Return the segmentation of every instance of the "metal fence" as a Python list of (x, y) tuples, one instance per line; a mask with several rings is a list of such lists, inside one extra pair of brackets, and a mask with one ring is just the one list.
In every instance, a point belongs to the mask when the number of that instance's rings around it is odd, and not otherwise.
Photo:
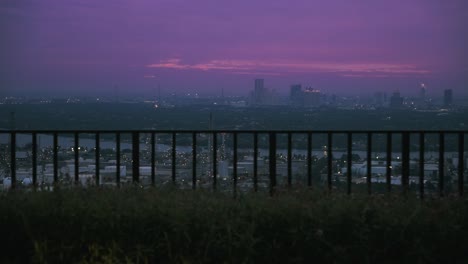
[[(31, 135), (32, 161), (32, 178), (33, 186), (37, 187), (38, 134), (47, 134), (53, 136), (53, 180), (55, 184), (59, 181), (58, 148), (58, 137), (62, 134), (74, 134), (74, 182), (79, 183), (79, 134), (95, 134), (95, 181), (99, 186), (100, 178), (100, 151), (101, 135), (115, 134), (116, 170), (115, 182), (118, 187), (121, 183), (121, 134), (131, 134), (132, 156), (132, 182), (137, 184), (140, 180), (140, 143), (142, 134), (150, 135), (151, 157), (151, 184), (155, 186), (156, 172), (156, 135), (163, 134), (172, 136), (171, 145), (171, 175), (172, 181), (176, 183), (176, 157), (177, 137), (181, 135), (191, 135), (192, 167), (192, 189), (197, 188), (197, 135), (204, 134), (209, 135), (212, 148), (211, 154), (213, 176), (218, 174), (218, 138), (220, 134), (231, 134), (233, 144), (232, 151), (232, 172), (233, 192), (237, 193), (238, 167), (238, 135), (248, 134), (253, 135), (253, 190), (258, 191), (258, 163), (259, 135), (268, 136), (269, 154), (269, 167), (268, 176), (270, 193), (277, 189), (277, 135), (287, 135), (287, 185), (292, 186), (292, 157), (293, 135), (298, 134), (306, 135), (306, 168), (307, 186), (312, 186), (312, 141), (315, 134), (326, 134), (326, 147), (327, 169), (325, 185), (330, 192), (333, 188), (333, 136), (339, 134), (346, 136), (347, 169), (346, 178), (346, 191), (349, 195), (352, 191), (352, 167), (353, 135), (359, 135), (367, 137), (366, 155), (367, 169), (366, 181), (367, 193), (372, 194), (372, 154), (373, 148), (372, 139), (375, 134), (386, 135), (386, 175), (386, 191), (390, 192), (392, 188), (391, 180), (392, 172), (392, 139), (394, 135), (401, 135), (401, 184), (403, 194), (408, 192), (410, 169), (410, 144), (415, 142), (409, 138), (415, 135), (419, 136), (419, 157), (418, 161), (419, 171), (419, 196), (423, 199), (425, 192), (424, 186), (425, 176), (425, 135), (435, 135), (438, 139), (438, 195), (444, 196), (445, 188), (444, 184), (445, 170), (444, 157), (447, 135), (453, 135), (457, 137), (458, 166), (457, 171), (457, 192), (461, 197), (464, 193), (465, 151), (465, 135), (468, 131), (407, 131), (403, 130), (381, 131), (354, 131), (266, 130), (253, 131), (249, 130), (124, 130), (120, 131), (98, 130), (4, 130), (0, 134), (9, 136), (11, 189), (17, 188), (16, 165), (17, 134)], [(216, 189), (218, 185), (216, 175), (212, 180), (212, 188)]]

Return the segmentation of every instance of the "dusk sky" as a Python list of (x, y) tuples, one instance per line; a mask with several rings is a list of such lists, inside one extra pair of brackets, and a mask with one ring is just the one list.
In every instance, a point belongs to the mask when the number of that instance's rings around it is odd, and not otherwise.
[(390, 92), (398, 90), (404, 95), (417, 95), (420, 83), (426, 83), (430, 95), (441, 96), (443, 89), (453, 88), (455, 94), (468, 94), (468, 0), (297, 0), (281, 1), (269, 0), (231, 1), (209, 0), (114, 0), (110, 1), (60, 0), (0, 0), (0, 96), (23, 94), (42, 96), (113, 94), (117, 85), (119, 93), (133, 95), (153, 93), (159, 84), (164, 94), (192, 92), (220, 94), (223, 88), (226, 95), (246, 95), (253, 88), (254, 78), (264, 78), (266, 86), (285, 94), (291, 84), (299, 83), (319, 89), (326, 93), (361, 94), (383, 91)]

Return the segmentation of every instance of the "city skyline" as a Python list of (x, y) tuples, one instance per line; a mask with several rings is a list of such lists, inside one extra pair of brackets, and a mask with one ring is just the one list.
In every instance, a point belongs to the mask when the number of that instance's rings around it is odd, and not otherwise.
[(448, 88), (460, 95), (467, 95), (468, 68), (466, 50), (468, 43), (464, 15), (468, 9), (466, 1), (443, 2), (439, 1), (364, 1), (350, 3), (339, 1), (273, 1), (219, 3), (215, 1), (143, 1), (135, 2), (115, 1), (107, 4), (78, 0), (66, 3), (54, 0), (24, 2), (4, 1), (0, 4), (0, 31), (5, 38), (1, 45), (0, 76), (1, 96), (24, 94), (40, 95), (47, 94), (59, 95), (112, 94), (118, 85), (120, 94), (151, 94), (159, 86), (167, 93), (199, 92), (216, 94), (223, 90), (226, 95), (245, 95), (251, 90), (253, 79), (266, 79), (266, 87), (286, 94), (291, 84), (299, 83), (332, 93), (355, 94), (371, 94), (377, 91), (390, 93), (396, 90), (409, 94), (419, 94), (419, 83), (427, 83), (428, 93), (441, 94)]

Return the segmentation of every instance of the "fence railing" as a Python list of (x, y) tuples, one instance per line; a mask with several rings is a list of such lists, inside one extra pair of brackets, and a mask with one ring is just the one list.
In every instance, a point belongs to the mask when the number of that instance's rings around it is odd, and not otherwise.
[[(385, 183), (386, 191), (390, 192), (392, 188), (391, 178), (393, 173), (392, 160), (393, 135), (401, 135), (401, 185), (403, 194), (408, 192), (410, 171), (410, 144), (418, 144), (419, 154), (418, 163), (419, 195), (423, 199), (425, 192), (425, 140), (427, 135), (432, 135), (438, 137), (438, 176), (438, 195), (443, 196), (445, 192), (444, 180), (445, 176), (445, 167), (446, 135), (455, 135), (458, 156), (457, 175), (457, 192), (461, 197), (464, 192), (465, 154), (465, 135), (468, 131), (408, 131), (404, 130), (372, 131), (360, 131), (278, 130), (140, 130), (123, 130), (119, 131), (101, 130), (2, 130), (0, 134), (9, 136), (9, 155), (11, 184), (10, 188), (14, 189), (18, 186), (16, 174), (17, 168), (17, 135), (31, 135), (32, 184), (35, 188), (38, 184), (38, 135), (52, 135), (53, 183), (59, 183), (59, 151), (58, 139), (61, 134), (73, 135), (74, 147), (74, 183), (79, 184), (80, 149), (79, 144), (81, 134), (95, 134), (95, 177), (96, 185), (100, 184), (101, 136), (111, 134), (115, 136), (116, 175), (115, 182), (119, 187), (121, 183), (121, 134), (131, 135), (131, 160), (132, 182), (137, 184), (140, 180), (140, 154), (141, 135), (150, 135), (151, 156), (150, 160), (151, 172), (151, 184), (156, 185), (156, 135), (162, 134), (171, 136), (170, 150), (171, 154), (171, 181), (176, 183), (177, 155), (176, 151), (178, 135), (191, 135), (192, 167), (192, 189), (197, 188), (197, 136), (201, 134), (207, 135), (211, 145), (211, 154), (212, 188), (217, 189), (219, 135), (230, 135), (232, 139), (232, 180), (234, 193), (238, 192), (238, 135), (248, 134), (253, 135), (253, 190), (258, 191), (259, 134), (263, 137), (268, 137), (268, 171), (269, 189), (272, 193), (277, 187), (277, 135), (285, 135), (287, 139), (286, 147), (287, 151), (287, 186), (292, 186), (293, 168), (293, 135), (300, 134), (306, 136), (306, 172), (307, 186), (312, 186), (312, 158), (312, 144), (314, 135), (321, 134), (326, 136), (325, 156), (327, 165), (325, 186), (331, 192), (333, 188), (333, 135), (345, 135), (346, 148), (346, 191), (349, 195), (352, 191), (353, 167), (353, 136), (360, 135), (367, 138), (367, 143), (365, 148), (367, 173), (365, 180), (367, 187), (367, 193), (372, 194), (372, 168), (373, 136), (377, 135), (386, 136)], [(419, 136), (419, 140), (410, 140), (413, 135)]]

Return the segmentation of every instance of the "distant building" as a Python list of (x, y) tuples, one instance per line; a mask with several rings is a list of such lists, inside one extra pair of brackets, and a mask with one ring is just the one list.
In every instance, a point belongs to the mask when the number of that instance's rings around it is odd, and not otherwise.
[(423, 83), (421, 83), (420, 93), (419, 98), (421, 102), (424, 102), (426, 99), (426, 85)]
[(374, 104), (378, 106), (382, 106), (383, 104), (383, 93), (381, 92), (376, 92), (374, 95)]
[(320, 105), (320, 102), (321, 94), (320, 90), (315, 89), (311, 88), (306, 88), (303, 93), (304, 106), (316, 106)]
[(274, 105), (278, 104), (278, 97), (275, 90), (271, 90), (265, 87), (264, 86), (264, 79), (255, 79), (254, 85), (254, 89), (251, 93), (251, 103), (254, 105)]
[(294, 84), (296, 85), (291, 85), (290, 90), (290, 101), (292, 105), (298, 106), (302, 106), (303, 104), (303, 96), (302, 85), (300, 84)]
[(403, 107), (403, 98), (401, 97), (399, 92), (394, 92), (392, 96), (390, 98), (390, 108), (398, 109)]
[(253, 100), (254, 104), (259, 105), (264, 104), (265, 102), (266, 93), (264, 85), (264, 79), (255, 79), (255, 83), (253, 96)]
[(452, 89), (447, 89), (445, 90), (444, 91), (444, 106), (451, 106), (453, 102), (453, 96)]

